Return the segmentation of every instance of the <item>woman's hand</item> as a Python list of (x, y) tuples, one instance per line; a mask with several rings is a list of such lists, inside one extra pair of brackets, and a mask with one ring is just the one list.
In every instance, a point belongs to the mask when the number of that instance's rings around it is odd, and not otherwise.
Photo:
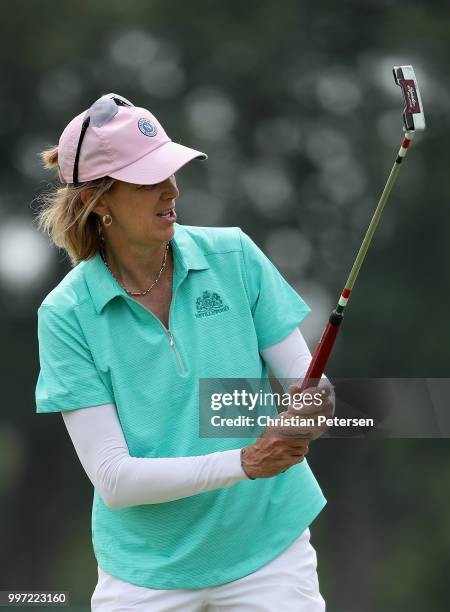
[(285, 471), (293, 465), (301, 462), (308, 451), (309, 444), (309, 440), (305, 438), (286, 439), (271, 437), (260, 437), (251, 445), (244, 448), (242, 452), (242, 462), (245, 473), (252, 479), (273, 477)]
[[(288, 410), (276, 415), (281, 424), (268, 426), (260, 437), (251, 445), (242, 450), (242, 461), (244, 470), (250, 478), (266, 478), (278, 475), (294, 465), (303, 461), (304, 456), (308, 453), (310, 441), (317, 438), (328, 429), (328, 424), (319, 422), (318, 417), (332, 418), (334, 411), (334, 390), (329, 382), (319, 387), (309, 388), (303, 392), (303, 398), (311, 398), (298, 407), (298, 402), (292, 401)], [(289, 390), (291, 400), (295, 400), (300, 392), (301, 385), (290, 385)], [(305, 425), (292, 425), (288, 420), (292, 417), (311, 420)]]
[[(322, 383), (320, 387), (313, 387), (306, 389), (300, 397), (301, 385), (294, 384), (289, 387), (289, 391), (291, 398), (291, 404), (287, 411), (280, 412), (276, 417), (278, 424), (268, 426), (262, 435), (263, 437), (270, 436), (284, 438), (306, 438), (310, 440), (318, 439), (329, 427), (325, 421), (334, 415), (335, 399), (333, 388), (330, 382), (328, 381)], [(301, 421), (306, 423), (299, 425), (295, 424), (295, 421)]]

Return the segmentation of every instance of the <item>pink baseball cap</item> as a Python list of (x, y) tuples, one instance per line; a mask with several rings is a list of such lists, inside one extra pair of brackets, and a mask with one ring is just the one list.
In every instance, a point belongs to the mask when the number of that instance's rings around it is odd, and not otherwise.
[[(208, 159), (206, 154), (172, 141), (154, 115), (144, 108), (134, 106), (126, 99), (112, 92), (101, 97), (86, 111), (79, 114), (66, 126), (59, 140), (58, 151), (58, 172), (60, 180), (64, 183), (77, 184), (107, 176), (126, 182), (138, 184), (154, 184), (165, 180), (190, 161), (196, 158), (203, 160)], [(78, 177), (73, 176), (78, 152)]]

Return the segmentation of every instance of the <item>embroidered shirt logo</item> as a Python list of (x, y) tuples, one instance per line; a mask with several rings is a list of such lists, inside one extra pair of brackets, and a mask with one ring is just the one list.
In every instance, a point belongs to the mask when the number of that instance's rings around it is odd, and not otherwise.
[(215, 292), (205, 290), (196, 300), (196, 310), (195, 317), (200, 318), (207, 317), (212, 315), (221, 313), (229, 310), (228, 306), (224, 304), (222, 298)]

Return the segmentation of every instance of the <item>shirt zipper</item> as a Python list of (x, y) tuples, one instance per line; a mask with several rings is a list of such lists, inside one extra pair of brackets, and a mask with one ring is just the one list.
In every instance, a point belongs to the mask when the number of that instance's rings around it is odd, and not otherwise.
[(179, 353), (176, 347), (172, 331), (170, 330), (171, 326), (171, 321), (170, 323), (172, 307), (175, 301), (175, 299), (178, 288), (182, 281), (184, 277), (178, 281), (173, 294), (171, 303), (169, 309), (169, 315), (168, 319), (169, 323), (169, 330), (163, 325), (167, 332), (169, 336), (170, 344), (174, 351), (178, 361), (182, 374), (186, 371), (183, 364)]
[(170, 345), (173, 349), (182, 373), (187, 372), (184, 366), (179, 353), (176, 347), (172, 331), (170, 329), (170, 317), (173, 303), (174, 303), (177, 290), (183, 279), (181, 279), (178, 283), (173, 294), (172, 301), (169, 310), (169, 329), (165, 327), (165, 326), (157, 316), (147, 308), (141, 304), (136, 300), (132, 300), (137, 304), (142, 307), (153, 316), (156, 321), (160, 324), (168, 336), (169, 338)]
[(178, 351), (175, 344), (172, 332), (171, 331), (166, 329), (167, 332), (169, 336), (170, 341), (170, 345), (173, 347), (174, 351), (179, 363), (179, 365), (183, 373), (185, 372), (185, 369), (182, 362)]

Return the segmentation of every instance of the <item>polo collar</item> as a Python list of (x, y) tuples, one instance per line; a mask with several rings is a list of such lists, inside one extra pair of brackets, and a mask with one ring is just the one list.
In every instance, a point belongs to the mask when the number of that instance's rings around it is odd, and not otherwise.
[[(84, 275), (88, 288), (96, 310), (97, 314), (101, 313), (105, 305), (116, 296), (129, 297), (126, 292), (115, 279), (105, 265), (99, 252), (92, 258), (84, 261), (78, 264), (83, 267)], [(183, 225), (174, 223), (175, 231), (174, 236), (171, 241), (173, 247), (174, 261), (174, 268), (181, 267), (186, 275), (189, 270), (199, 270), (208, 269), (209, 265), (201, 249)]]
[(174, 253), (181, 266), (187, 270), (200, 270), (209, 268), (208, 262), (204, 255), (202, 250), (187, 230), (185, 226), (174, 223), (175, 233), (171, 243), (174, 248)]

